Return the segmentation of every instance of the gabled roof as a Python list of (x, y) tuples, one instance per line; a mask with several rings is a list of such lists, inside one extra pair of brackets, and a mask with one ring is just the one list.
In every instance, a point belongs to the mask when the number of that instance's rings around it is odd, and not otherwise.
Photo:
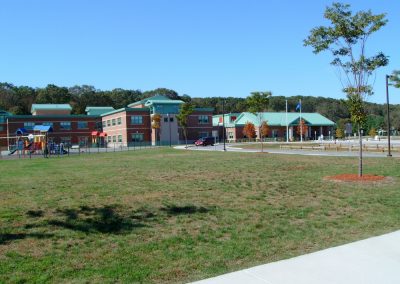
[(67, 110), (71, 111), (72, 109), (72, 107), (68, 104), (32, 104), (31, 110), (31, 114), (32, 113), (38, 110)]
[(102, 117), (113, 114), (121, 112), (133, 112), (142, 111), (149, 112), (149, 109), (147, 108), (135, 108), (126, 107), (118, 109), (109, 112), (103, 113), (100, 116)]
[[(235, 121), (240, 117), (241, 113), (229, 113), (224, 115), (225, 125), (225, 127), (234, 127), (235, 125)], [(214, 115), (213, 118), (213, 126), (222, 126), (222, 122), (219, 121), (222, 116), (222, 114), (218, 114), (220, 115)], [(237, 118), (233, 121), (231, 121), (232, 116)]]
[(129, 104), (128, 107), (130, 107), (142, 104), (144, 105), (145, 104), (150, 100), (167, 101), (172, 101), (171, 99), (165, 96), (161, 95), (157, 95), (147, 98), (144, 99), (140, 101)]
[(110, 112), (116, 109), (112, 108), (114, 107), (99, 106), (95, 107), (93, 106), (87, 106), (85, 110), (85, 112), (89, 115), (100, 115), (104, 113)]
[[(263, 121), (267, 121), (268, 125), (273, 126), (286, 126), (286, 124), (291, 125), (298, 125), (300, 118), (300, 113), (292, 113), (294, 112), (287, 113), (287, 122), (286, 119), (286, 112), (265, 112), (260, 114)], [(313, 126), (331, 126), (335, 125), (335, 123), (318, 113), (302, 113), (301, 118), (305, 120), (308, 125)], [(244, 112), (236, 119), (235, 124), (238, 125), (243, 125), (249, 122), (253, 123), (255, 126), (259, 126), (259, 119), (258, 115), (248, 112)]]

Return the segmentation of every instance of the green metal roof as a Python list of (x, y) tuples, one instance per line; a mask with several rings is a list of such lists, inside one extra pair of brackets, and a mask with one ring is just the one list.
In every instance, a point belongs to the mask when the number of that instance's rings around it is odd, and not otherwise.
[(31, 111), (32, 113), (38, 110), (67, 110), (71, 111), (72, 109), (72, 107), (68, 104), (32, 104)]
[(88, 106), (87, 108), (86, 106), (85, 112), (89, 115), (101, 115), (101, 114), (109, 112), (115, 110), (113, 107), (98, 107)]
[(148, 100), (145, 104), (145, 106), (150, 106), (156, 104), (181, 104), (185, 103), (181, 100)]
[(102, 117), (113, 114), (121, 112), (126, 112), (124, 111), (128, 112), (141, 111), (149, 112), (149, 109), (147, 108), (137, 108), (123, 107), (125, 108), (121, 108), (116, 110), (101, 114), (100, 116)]
[[(286, 112), (265, 112), (260, 114), (263, 121), (267, 121), (268, 125), (273, 126), (298, 125), (300, 118), (300, 113), (292, 113), (294, 112), (287, 113), (287, 122), (286, 119)], [(331, 126), (335, 125), (335, 123), (318, 113), (302, 113), (301, 118), (305, 120), (308, 125), (313, 126)], [(255, 126), (259, 126), (259, 119), (258, 115), (248, 112), (244, 112), (235, 120), (235, 125), (243, 125), (249, 122), (253, 123)]]
[[(225, 114), (225, 119), (224, 117), (225, 123), (225, 127), (233, 127), (235, 126), (235, 122), (237, 119), (241, 114), (242, 113), (228, 113), (230, 114)], [(222, 114), (218, 114), (220, 115), (214, 115), (213, 118), (213, 126), (222, 126), (222, 123), (219, 122), (220, 117), (222, 117)], [(231, 117), (233, 116), (236, 117), (235, 121), (231, 121)]]
[(144, 99), (140, 101), (129, 104), (128, 107), (135, 106), (141, 104), (145, 104), (147, 101), (152, 100), (167, 101), (171, 100), (171, 99), (165, 96), (161, 95), (157, 95), (147, 98)]

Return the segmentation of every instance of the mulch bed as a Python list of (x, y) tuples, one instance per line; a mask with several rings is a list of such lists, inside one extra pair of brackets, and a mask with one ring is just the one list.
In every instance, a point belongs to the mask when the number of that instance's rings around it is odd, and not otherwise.
[(366, 183), (383, 181), (387, 179), (387, 177), (383, 176), (374, 175), (366, 174), (361, 177), (358, 176), (358, 174), (340, 174), (338, 175), (325, 177), (326, 181), (327, 180), (342, 182), (361, 182)]

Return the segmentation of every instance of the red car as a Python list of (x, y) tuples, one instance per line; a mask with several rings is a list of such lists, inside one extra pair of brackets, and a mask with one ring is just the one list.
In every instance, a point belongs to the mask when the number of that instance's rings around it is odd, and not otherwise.
[(198, 146), (205, 146), (209, 145), (213, 146), (215, 141), (215, 138), (213, 137), (205, 137), (201, 138), (196, 141), (195, 140), (195, 145)]

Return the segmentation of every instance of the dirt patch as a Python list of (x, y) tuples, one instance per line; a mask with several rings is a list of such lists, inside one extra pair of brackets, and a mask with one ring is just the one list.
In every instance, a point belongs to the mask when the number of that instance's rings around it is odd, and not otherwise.
[(366, 183), (375, 183), (386, 182), (390, 180), (390, 177), (375, 175), (366, 174), (361, 177), (358, 176), (358, 174), (341, 174), (337, 175), (324, 177), (326, 178), (323, 179), (337, 182), (345, 182)]

